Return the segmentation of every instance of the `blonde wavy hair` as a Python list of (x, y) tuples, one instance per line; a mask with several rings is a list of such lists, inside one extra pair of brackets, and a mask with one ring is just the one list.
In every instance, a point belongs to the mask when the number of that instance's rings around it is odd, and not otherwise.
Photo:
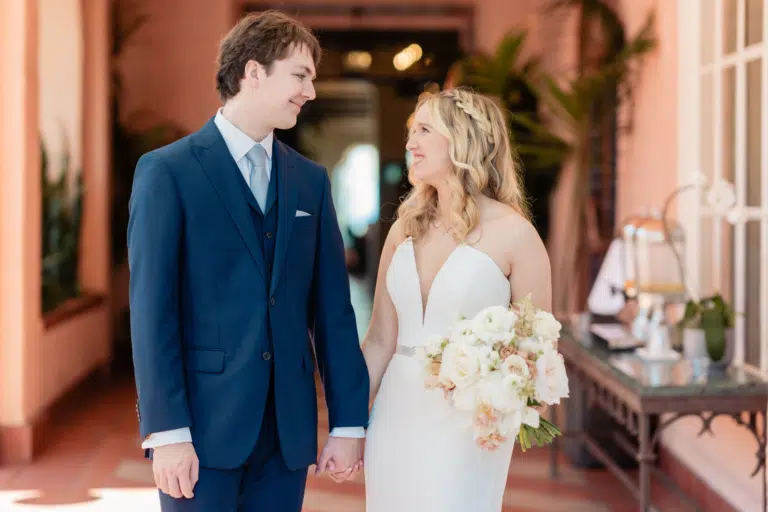
[[(461, 86), (432, 94), (426, 94), (421, 97), (414, 111), (422, 107), (429, 109), (433, 127), (449, 141), (449, 157), (454, 166), (447, 179), (452, 192), (451, 219), (446, 220), (455, 239), (459, 242), (465, 242), (469, 233), (479, 224), (478, 198), (483, 195), (509, 206), (529, 220), (528, 206), (521, 185), (517, 155), (512, 148), (505, 116), (497, 104), (489, 98)], [(411, 191), (398, 208), (397, 215), (403, 224), (405, 235), (417, 238), (426, 233), (430, 225), (438, 216), (438, 204), (437, 190), (432, 186), (415, 181)]]

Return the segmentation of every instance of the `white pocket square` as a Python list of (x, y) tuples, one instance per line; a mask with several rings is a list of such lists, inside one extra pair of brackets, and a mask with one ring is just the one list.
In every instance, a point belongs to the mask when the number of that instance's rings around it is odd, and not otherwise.
[(311, 214), (301, 210), (297, 210), (296, 213), (296, 217), (311, 216)]

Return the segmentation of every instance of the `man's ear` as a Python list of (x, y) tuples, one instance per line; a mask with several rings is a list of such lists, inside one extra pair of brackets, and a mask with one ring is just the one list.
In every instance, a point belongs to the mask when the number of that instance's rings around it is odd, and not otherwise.
[(263, 76), (263, 72), (260, 74), (259, 70), (264, 68), (260, 64), (253, 60), (250, 60), (246, 63), (243, 80), (252, 87), (258, 86), (260, 77)]

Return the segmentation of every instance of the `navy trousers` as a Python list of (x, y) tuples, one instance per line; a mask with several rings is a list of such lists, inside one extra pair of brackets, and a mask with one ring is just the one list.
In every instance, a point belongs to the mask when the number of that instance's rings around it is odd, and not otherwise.
[(159, 490), (162, 512), (301, 512), (303, 501), (308, 468), (292, 471), (287, 468), (282, 457), (276, 422), (274, 398), (274, 385), (272, 377), (261, 430), (255, 448), (243, 467), (231, 470), (220, 470), (201, 467), (198, 481), (194, 489), (194, 499), (175, 499)]

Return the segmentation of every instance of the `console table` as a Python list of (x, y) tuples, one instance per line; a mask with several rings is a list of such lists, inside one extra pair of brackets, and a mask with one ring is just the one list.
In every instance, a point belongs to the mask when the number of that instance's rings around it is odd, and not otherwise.
[[(615, 431), (614, 440), (620, 448), (635, 457), (639, 466), (639, 483), (633, 480), (585, 430), (563, 432), (565, 436), (574, 437), (627, 487), (637, 500), (640, 512), (651, 510), (650, 479), (652, 472), (662, 474), (655, 465), (657, 445), (662, 431), (680, 418), (691, 416), (699, 417), (702, 422), (701, 434), (710, 430), (713, 419), (718, 416), (728, 416), (751, 432), (757, 441), (757, 453), (755, 466), (751, 471), (751, 477), (761, 474), (763, 485), (763, 500), (762, 511), (766, 512), (766, 439), (765, 418), (768, 405), (768, 383), (738, 367), (721, 370), (715, 369), (704, 363), (681, 359), (671, 362), (646, 362), (631, 352), (617, 352), (609, 349), (606, 342), (588, 332), (578, 333), (572, 325), (564, 325), (558, 348), (565, 360), (569, 376), (578, 377), (584, 384), (588, 406), (597, 406), (605, 411), (631, 435)], [(557, 440), (551, 444), (550, 470), (553, 477), (558, 474), (557, 459), (558, 445)], [(655, 431), (651, 432), (651, 421), (656, 418), (657, 423)]]

